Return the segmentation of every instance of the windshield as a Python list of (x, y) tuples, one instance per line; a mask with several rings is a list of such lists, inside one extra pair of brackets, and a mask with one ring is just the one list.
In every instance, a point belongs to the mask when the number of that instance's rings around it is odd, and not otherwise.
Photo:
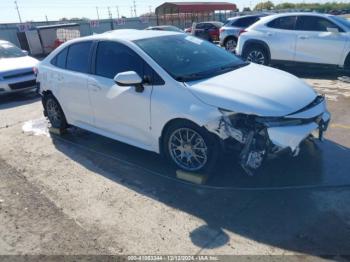
[(4, 43), (0, 44), (0, 58), (10, 58), (21, 57), (25, 56), (25, 55), (22, 50), (13, 45), (9, 43)]
[(334, 16), (333, 18), (339, 23), (345, 27), (348, 32), (350, 29), (350, 22), (349, 20), (342, 17)]
[(223, 49), (207, 41), (191, 36), (181, 34), (179, 35), (167, 36), (138, 40), (134, 42), (151, 57), (166, 71), (174, 78), (179, 81), (188, 81), (202, 79), (225, 73), (246, 65), (246, 63), (234, 55)]

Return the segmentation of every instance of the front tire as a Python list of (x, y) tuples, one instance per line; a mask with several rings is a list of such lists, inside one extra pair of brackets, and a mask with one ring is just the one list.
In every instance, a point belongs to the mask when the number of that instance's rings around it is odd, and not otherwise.
[(250, 45), (244, 50), (243, 54), (243, 58), (247, 61), (258, 64), (264, 65), (268, 65), (270, 61), (270, 59), (267, 50), (263, 47), (259, 45)]
[(45, 110), (52, 127), (55, 128), (59, 129), (62, 131), (66, 129), (67, 127), (67, 122), (64, 114), (62, 109), (57, 100), (53, 95), (49, 94), (45, 96), (44, 101)]
[(189, 121), (179, 121), (172, 124), (166, 131), (164, 136), (163, 145), (164, 152), (168, 160), (174, 164), (178, 168), (188, 172), (208, 173), (212, 172), (219, 158), (220, 152), (220, 147), (216, 137), (204, 129)]

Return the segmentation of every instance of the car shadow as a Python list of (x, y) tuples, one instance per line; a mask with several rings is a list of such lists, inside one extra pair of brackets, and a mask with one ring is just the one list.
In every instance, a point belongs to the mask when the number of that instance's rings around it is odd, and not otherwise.
[(292, 74), (300, 78), (318, 79), (329, 80), (337, 80), (339, 76), (349, 75), (348, 71), (338, 69), (330, 68), (315, 67), (309, 66), (295, 66), (289, 65), (291, 66), (283, 65), (273, 65), (273, 67), (287, 72)]
[[(318, 195), (327, 196), (329, 186), (342, 186), (350, 184), (350, 178), (347, 174), (350, 167), (350, 150), (330, 140), (321, 143), (307, 142), (303, 144), (301, 154), (295, 158), (283, 157), (270, 161), (257, 176), (249, 177), (231, 160), (222, 159), (221, 166), (205, 186), (184, 183), (175, 177), (175, 170), (171, 167), (158, 155), (78, 129), (63, 136), (51, 136), (53, 143), (57, 149), (68, 157), (95, 173), (174, 208), (203, 220), (205, 224), (191, 231), (188, 236), (194, 245), (209, 251), (222, 248), (221, 255), (238, 248), (242, 237), (276, 248), (313, 255), (350, 255), (349, 226), (344, 218), (334, 211), (332, 206), (322, 203)], [(314, 191), (301, 188), (308, 185), (314, 187)], [(284, 190), (286, 186), (295, 186), (293, 190)]]
[(39, 94), (33, 91), (28, 91), (30, 92), (22, 92), (10, 94), (2, 95), (0, 95), (0, 110), (4, 109), (8, 109), (11, 108), (28, 104), (34, 103), (40, 100), (41, 98)]

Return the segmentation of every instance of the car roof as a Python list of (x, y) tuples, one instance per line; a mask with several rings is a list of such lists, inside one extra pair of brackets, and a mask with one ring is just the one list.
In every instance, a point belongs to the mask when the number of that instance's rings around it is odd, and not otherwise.
[(90, 36), (79, 38), (73, 41), (100, 40), (98, 39), (111, 40), (117, 40), (132, 41), (151, 38), (165, 36), (169, 36), (183, 34), (180, 32), (167, 31), (147, 30), (125, 29), (121, 29), (119, 30), (114, 30), (106, 32), (101, 34), (97, 34)]
[(268, 14), (262, 13), (258, 14), (250, 15), (246, 15), (238, 16), (228, 18), (227, 20), (237, 20), (242, 18), (257, 17), (261, 17), (268, 16)]
[(277, 18), (291, 16), (308, 16), (327, 17), (333, 17), (333, 15), (317, 13), (315, 12), (288, 12), (286, 13), (272, 14), (261, 18), (260, 20), (251, 26), (252, 27), (260, 26)]
[(269, 16), (266, 17), (271, 18), (275, 18), (289, 16), (306, 16), (304, 15), (311, 16), (328, 17), (332, 17), (333, 15), (328, 14), (324, 14), (315, 12), (291, 12), (287, 13), (273, 14)]

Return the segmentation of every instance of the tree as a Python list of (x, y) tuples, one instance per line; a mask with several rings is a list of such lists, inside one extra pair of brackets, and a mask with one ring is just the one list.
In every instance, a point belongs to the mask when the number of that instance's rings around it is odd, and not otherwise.
[(259, 3), (255, 6), (254, 10), (270, 10), (274, 9), (274, 4), (270, 1), (266, 1), (268, 2), (263, 2)]

